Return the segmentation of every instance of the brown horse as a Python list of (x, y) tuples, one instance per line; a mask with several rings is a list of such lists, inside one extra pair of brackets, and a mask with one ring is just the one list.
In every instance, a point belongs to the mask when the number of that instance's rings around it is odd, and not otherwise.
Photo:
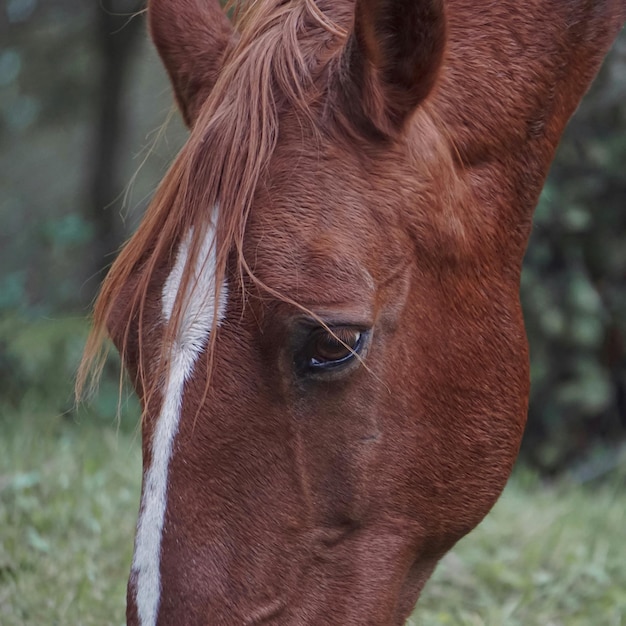
[(440, 557), (485, 516), (502, 490), (516, 456), (525, 421), (529, 388), (527, 346), (518, 296), (521, 266), (535, 205), (560, 135), (626, 17), (626, 0), (259, 0), (234, 9), (234, 26), (215, 0), (150, 0), (148, 12), (152, 36), (169, 73), (190, 136), (159, 189), (140, 227), (111, 269), (98, 302), (87, 365), (108, 332), (120, 352), (143, 404), (143, 488), (128, 595), (129, 624), (179, 624), (402, 625)]

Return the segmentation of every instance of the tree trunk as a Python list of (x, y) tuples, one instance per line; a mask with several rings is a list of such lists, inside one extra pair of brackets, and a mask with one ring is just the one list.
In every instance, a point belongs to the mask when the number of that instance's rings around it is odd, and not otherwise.
[(144, 20), (139, 16), (134, 16), (127, 11), (139, 11), (143, 5), (142, 0), (131, 4), (114, 0), (101, 0), (97, 15), (95, 36), (100, 53), (101, 65), (97, 98), (97, 115), (89, 179), (88, 206), (88, 216), (94, 228), (93, 239), (89, 250), (88, 277), (84, 287), (84, 293), (90, 301), (95, 294), (124, 236), (119, 215), (122, 208), (123, 184), (120, 180), (118, 165), (127, 112), (123, 108), (124, 92), (130, 72), (132, 57), (144, 28)]

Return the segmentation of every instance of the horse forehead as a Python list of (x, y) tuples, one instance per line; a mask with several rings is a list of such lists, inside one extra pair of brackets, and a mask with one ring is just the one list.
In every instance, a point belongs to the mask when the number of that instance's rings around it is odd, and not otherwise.
[(244, 244), (246, 258), (258, 277), (272, 287), (327, 288), (353, 286), (362, 292), (373, 291), (376, 285), (405, 264), (411, 248), (397, 206), (390, 194), (380, 194), (381, 176), (374, 179), (361, 158), (343, 145), (328, 145), (322, 141), (307, 151), (301, 143), (295, 140), (280, 142), (267, 175), (257, 189), (248, 219)]
[(288, 295), (311, 300), (309, 296), (316, 292), (318, 298), (340, 301), (351, 294), (363, 297), (374, 293), (377, 287), (397, 272), (397, 268), (405, 265), (410, 252), (410, 243), (398, 230), (395, 217), (390, 216), (383, 225), (374, 217), (365, 202), (353, 201), (359, 209), (351, 212), (343, 210), (342, 201), (329, 196), (316, 205), (310, 198), (294, 195), (272, 204), (264, 203), (252, 214), (245, 242), (245, 253), (255, 274), (266, 284)]
[(360, 298), (373, 295), (377, 284), (376, 267), (359, 247), (359, 242), (347, 242), (335, 233), (312, 229), (312, 232), (299, 236), (270, 235), (259, 240), (255, 250), (254, 274), (266, 284), (295, 299), (321, 303), (340, 302), (352, 296)]

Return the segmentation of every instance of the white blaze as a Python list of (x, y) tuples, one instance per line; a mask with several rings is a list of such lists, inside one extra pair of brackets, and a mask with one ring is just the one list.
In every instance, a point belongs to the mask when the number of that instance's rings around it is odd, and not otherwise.
[[(223, 282), (217, 312), (215, 308), (215, 267), (214, 220), (208, 228), (184, 297), (179, 326), (170, 354), (167, 382), (163, 396), (160, 413), (156, 421), (151, 443), (151, 463), (145, 476), (131, 572), (131, 578), (135, 584), (138, 615), (141, 626), (156, 626), (161, 592), (160, 571), (161, 544), (167, 501), (168, 470), (172, 454), (173, 444), (178, 431), (185, 383), (191, 375), (198, 357), (206, 346), (216, 314), (218, 323), (224, 318), (227, 299), (227, 284)], [(192, 230), (181, 242), (175, 263), (164, 285), (162, 295), (162, 311), (166, 324), (170, 320), (182, 281), (191, 242)]]

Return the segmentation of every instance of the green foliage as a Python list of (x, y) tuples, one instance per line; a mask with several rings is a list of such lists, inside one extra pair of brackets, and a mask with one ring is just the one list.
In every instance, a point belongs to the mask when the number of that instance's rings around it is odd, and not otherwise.
[(125, 430), (134, 430), (139, 414), (138, 402), (126, 387), (120, 393), (119, 362), (113, 355), (106, 366), (98, 394), (90, 400), (88, 408), (75, 406), (73, 388), (76, 373), (81, 357), (88, 328), (87, 321), (73, 318), (41, 319), (29, 322), (20, 317), (0, 317), (0, 410), (7, 412), (25, 412), (33, 415), (41, 414), (41, 407), (45, 407), (47, 413), (64, 415), (67, 420), (82, 419), (85, 415), (102, 425), (116, 425), (118, 415), (120, 419), (119, 426)]
[[(93, 275), (112, 261), (98, 247), (107, 236), (99, 227), (104, 217), (119, 227), (119, 236), (124, 238), (133, 228), (180, 141), (175, 135), (182, 125), (175, 125), (167, 135), (172, 145), (153, 146), (173, 104), (165, 76), (153, 50), (148, 45), (138, 17), (140, 48), (134, 49), (134, 59), (119, 63), (119, 74), (128, 66), (134, 71), (125, 88), (123, 102), (101, 103), (103, 54), (99, 46), (97, 20), (101, 7), (97, 4), (55, 0), (14, 0), (5, 6), (9, 24), (3, 26), (0, 59), (0, 316), (9, 312), (31, 316), (86, 311), (93, 297), (96, 283)], [(108, 148), (98, 143), (98, 111), (104, 108), (122, 111), (119, 134), (108, 161), (99, 158)], [(111, 28), (111, 37), (117, 37), (128, 20), (123, 14), (139, 4), (134, 0), (112, 12), (121, 24)], [(94, 184), (100, 174), (107, 181), (96, 201)], [(116, 240), (106, 252), (112, 253), (120, 240)]]
[(531, 350), (532, 386), (528, 428), (523, 450), (526, 459), (546, 472), (557, 472), (588, 454), (598, 444), (608, 445), (624, 438), (626, 422), (626, 210), (626, 178), (623, 173), (626, 160), (626, 92), (623, 78), (626, 73), (626, 39), (622, 39), (565, 135), (556, 160), (535, 215), (534, 228), (525, 262), (521, 293)]

